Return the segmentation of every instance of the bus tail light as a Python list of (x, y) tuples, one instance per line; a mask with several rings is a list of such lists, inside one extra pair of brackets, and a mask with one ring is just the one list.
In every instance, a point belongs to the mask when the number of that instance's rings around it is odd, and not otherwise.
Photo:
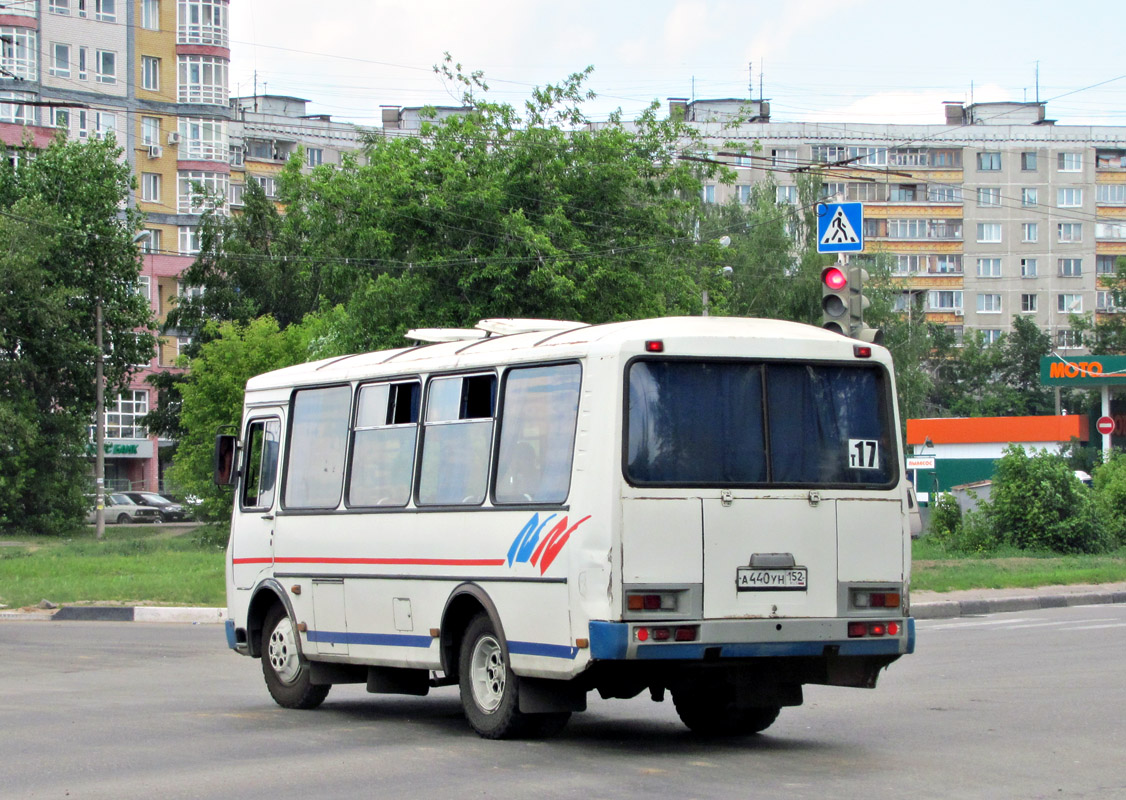
[(699, 639), (699, 625), (684, 625), (675, 627), (663, 626), (648, 627), (642, 626), (634, 630), (634, 638), (640, 642), (647, 642), (651, 640), (655, 642), (666, 642), (670, 641), (681, 642), (693, 642)]
[(877, 637), (888, 636), (898, 636), (901, 628), (898, 622), (881, 622), (855, 621), (848, 623), (847, 632), (849, 638)]
[(676, 594), (671, 592), (661, 592), (657, 593), (627, 593), (627, 609), (631, 611), (673, 611), (677, 609)]
[(854, 590), (852, 594), (852, 604), (854, 608), (864, 609), (873, 608), (899, 608), (901, 600), (901, 594), (897, 591), (886, 591)]

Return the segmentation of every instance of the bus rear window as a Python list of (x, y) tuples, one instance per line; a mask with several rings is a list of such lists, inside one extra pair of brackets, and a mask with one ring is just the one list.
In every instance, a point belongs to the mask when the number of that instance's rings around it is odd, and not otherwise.
[(883, 371), (873, 367), (835, 364), (665, 361), (634, 361), (629, 370), (629, 403), (627, 423), (626, 475), (634, 484), (701, 485), (886, 485), (896, 477), (896, 451), (888, 417), (887, 385)]

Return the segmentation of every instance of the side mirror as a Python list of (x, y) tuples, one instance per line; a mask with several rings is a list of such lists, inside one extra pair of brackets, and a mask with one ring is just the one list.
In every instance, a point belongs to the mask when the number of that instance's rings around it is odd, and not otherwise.
[(238, 475), (237, 468), (238, 437), (230, 434), (218, 434), (215, 441), (213, 468), (213, 482), (218, 486), (232, 486), (236, 484)]

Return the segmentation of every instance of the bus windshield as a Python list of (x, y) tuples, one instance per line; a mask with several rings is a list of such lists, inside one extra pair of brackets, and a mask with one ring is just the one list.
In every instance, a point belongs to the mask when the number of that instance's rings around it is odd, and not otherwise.
[(629, 367), (626, 460), (626, 476), (634, 485), (693, 485), (888, 486), (898, 476), (884, 370), (865, 365), (839, 364), (666, 360), (638, 360)]

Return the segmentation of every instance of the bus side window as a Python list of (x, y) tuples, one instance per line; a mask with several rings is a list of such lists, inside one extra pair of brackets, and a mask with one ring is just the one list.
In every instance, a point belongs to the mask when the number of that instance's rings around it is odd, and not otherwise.
[(420, 406), (421, 388), (418, 381), (406, 383), (364, 385), (360, 388), (354, 427), (347, 502), (350, 507), (404, 507), (410, 498)]
[(494, 498), (496, 503), (563, 503), (568, 495), (578, 409), (581, 369), (577, 363), (554, 366), (512, 369), (506, 372)]
[(284, 488), (284, 505), (288, 508), (335, 508), (339, 505), (343, 487), (343, 479), (349, 428), (349, 417), (352, 390), (348, 385), (300, 390), (295, 392), (292, 414), (292, 426), (288, 447), (286, 482)]
[(245, 470), (241, 496), (241, 504), (243, 508), (270, 508), (273, 504), (278, 463), (280, 422), (275, 418), (251, 421), (247, 431), (247, 444)]
[(429, 385), (423, 439), (418, 497), (419, 505), (480, 505), (484, 500), (487, 486), (496, 401), (496, 376), (492, 374), (434, 378)]

